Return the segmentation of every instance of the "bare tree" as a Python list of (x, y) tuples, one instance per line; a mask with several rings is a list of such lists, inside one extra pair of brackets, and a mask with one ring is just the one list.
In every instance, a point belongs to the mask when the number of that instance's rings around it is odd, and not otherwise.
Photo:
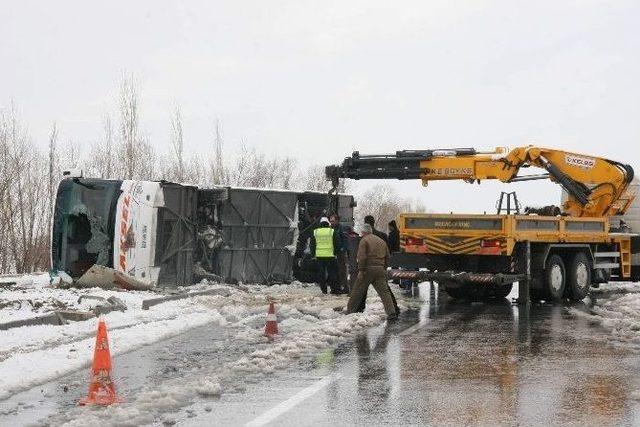
[(213, 144), (214, 144), (213, 157), (211, 164), (211, 176), (212, 184), (219, 185), (228, 183), (229, 177), (227, 168), (224, 162), (223, 153), (223, 140), (221, 131), (221, 127), (219, 119), (216, 119), (215, 126), (215, 134)]
[[(48, 185), (47, 192), (48, 196), (47, 215), (47, 223), (51, 223), (53, 211), (55, 191), (55, 185), (57, 182), (57, 173), (58, 169), (57, 164), (57, 147), (58, 133), (57, 124), (54, 122), (52, 126), (52, 130), (49, 138), (48, 157)], [(47, 239), (49, 241), (51, 236), (50, 229), (48, 226)]]
[(63, 169), (74, 168), (78, 167), (88, 163), (82, 158), (83, 154), (82, 145), (75, 141), (71, 140), (67, 140), (60, 148), (59, 153), (59, 161), (60, 165)]
[[(320, 165), (313, 165), (304, 171), (303, 186), (303, 190), (311, 191), (328, 192), (332, 187), (332, 182), (326, 178), (325, 167)], [(348, 192), (346, 180), (340, 178), (338, 189), (339, 194)]]
[(268, 156), (263, 153), (258, 151), (255, 147), (247, 146), (243, 140), (240, 145), (240, 151), (236, 160), (229, 168), (229, 185), (240, 186), (267, 188), (292, 189), (299, 187), (298, 183), (300, 174), (299, 168), (296, 159), (289, 157)]
[(274, 166), (278, 169), (274, 169), (279, 171), (279, 181), (278, 183), (280, 188), (285, 189), (293, 189), (298, 187), (297, 183), (299, 179), (300, 171), (299, 173), (298, 163), (296, 159), (292, 157), (285, 157), (278, 159), (274, 159)]
[(112, 121), (109, 115), (105, 114), (103, 120), (103, 139), (91, 144), (88, 157), (82, 161), (84, 170), (87, 176), (96, 176), (102, 178), (109, 178), (122, 177), (123, 169), (121, 162), (119, 162), (120, 157), (113, 152), (114, 144), (114, 133)]
[(19, 122), (15, 109), (0, 113), (0, 155), (2, 162), (0, 170), (0, 192), (3, 202), (0, 206), (0, 234), (3, 244), (0, 248), (0, 268), (2, 272), (14, 272), (21, 273), (47, 267), (47, 256), (49, 205), (47, 171), (47, 162), (42, 154), (33, 146), (25, 129)]
[(201, 156), (191, 156), (188, 161), (185, 168), (185, 178), (188, 182), (198, 184), (202, 184), (207, 183), (207, 166), (206, 161), (202, 160)]
[(112, 123), (111, 118), (107, 113), (103, 118), (104, 141), (104, 155), (100, 157), (102, 157), (102, 161), (103, 169), (101, 175), (104, 178), (114, 178), (114, 153), (112, 152), (114, 135), (113, 134), (113, 127)]
[(126, 179), (133, 179), (135, 174), (138, 161), (139, 141), (138, 135), (139, 129), (138, 95), (133, 77), (127, 78), (123, 77), (120, 90), (120, 101), (121, 137), (124, 148), (125, 155), (124, 162), (124, 174)]
[(355, 217), (357, 222), (361, 224), (366, 215), (372, 215), (376, 222), (376, 227), (384, 231), (387, 227), (388, 222), (396, 219), (400, 213), (407, 212), (411, 212), (415, 213), (426, 212), (425, 206), (419, 199), (413, 200), (401, 197), (393, 187), (383, 184), (378, 184), (365, 191), (358, 199), (358, 205), (355, 210)]
[[(12, 232), (12, 225), (10, 221), (9, 208), (11, 184), (13, 183), (13, 178), (14, 171), (11, 159), (11, 146), (10, 117), (13, 111), (0, 111), (0, 198), (3, 202), (0, 206), (0, 241), (5, 242), (10, 242), (10, 236)], [(13, 263), (9, 245), (5, 244), (0, 247), (0, 272), (6, 273), (11, 271)]]
[(251, 162), (254, 156), (253, 151), (248, 148), (244, 142), (244, 140), (241, 140), (240, 147), (240, 152), (238, 157), (232, 166), (229, 172), (229, 185), (240, 186), (249, 186), (247, 177), (251, 166)]
[(174, 179), (180, 182), (184, 182), (185, 178), (184, 146), (182, 119), (180, 107), (176, 106), (171, 119), (171, 144), (175, 158), (174, 175)]
[(162, 179), (159, 175), (160, 170), (157, 168), (158, 158), (154, 148), (151, 144), (148, 137), (140, 137), (136, 145), (135, 154), (138, 157), (136, 161), (136, 168), (131, 176), (131, 179), (149, 180)]

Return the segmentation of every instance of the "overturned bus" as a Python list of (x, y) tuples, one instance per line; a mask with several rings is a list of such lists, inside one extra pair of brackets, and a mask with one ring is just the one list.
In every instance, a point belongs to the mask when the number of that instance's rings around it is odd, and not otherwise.
[(353, 225), (353, 197), (348, 195), (330, 196), (324, 193), (230, 187), (205, 188), (162, 181), (141, 181), (86, 178), (78, 176), (64, 178), (58, 186), (52, 227), (51, 262), (53, 272), (64, 272), (81, 286), (103, 285), (105, 281), (124, 288), (148, 288), (156, 286), (174, 286), (191, 284), (204, 278), (228, 282), (261, 283), (266, 284), (291, 282), (294, 278), (310, 277), (310, 273), (301, 268), (301, 260), (305, 255), (309, 233), (318, 217), (327, 213), (331, 206), (336, 206), (344, 224)]

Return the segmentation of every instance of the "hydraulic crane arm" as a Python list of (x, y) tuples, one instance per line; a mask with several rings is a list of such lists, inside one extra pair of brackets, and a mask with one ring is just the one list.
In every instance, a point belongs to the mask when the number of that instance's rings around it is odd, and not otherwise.
[[(631, 166), (603, 158), (532, 146), (527, 146), (508, 150), (502, 147), (490, 152), (481, 152), (471, 148), (420, 150), (404, 150), (388, 155), (365, 155), (355, 152), (341, 164), (326, 167), (326, 174), (336, 188), (339, 178), (362, 179), (419, 179), (426, 185), (433, 180), (462, 180), (468, 182), (479, 182), (486, 179), (495, 179), (506, 183), (540, 179), (548, 179), (561, 185), (570, 196), (563, 206), (564, 213), (574, 216), (597, 217), (624, 214), (635, 195), (628, 192), (629, 184), (633, 180), (634, 172)], [(543, 169), (546, 173), (534, 175), (519, 175), (520, 170), (531, 166)]]

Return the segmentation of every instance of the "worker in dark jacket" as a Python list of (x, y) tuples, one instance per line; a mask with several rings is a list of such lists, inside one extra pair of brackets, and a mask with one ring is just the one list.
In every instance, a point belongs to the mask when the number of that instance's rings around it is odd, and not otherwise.
[(395, 220), (393, 220), (388, 223), (388, 232), (389, 230), (388, 238), (388, 242), (389, 249), (391, 253), (400, 251), (400, 233)]
[(347, 259), (348, 255), (347, 250), (348, 248), (346, 232), (345, 228), (340, 223), (340, 217), (336, 214), (332, 214), (329, 219), (332, 227), (337, 237), (336, 257), (337, 269), (337, 274), (338, 288), (340, 293), (347, 294), (349, 291), (347, 280)]
[(349, 274), (348, 285), (349, 293), (353, 289), (356, 279), (358, 270), (357, 269), (357, 259), (356, 261), (358, 247), (360, 239), (359, 235), (352, 227), (348, 226), (346, 228), (346, 236), (348, 259), (348, 270)]
[(380, 238), (386, 243), (388, 244), (388, 237), (384, 232), (380, 231), (375, 228), (375, 220), (373, 216), (371, 215), (367, 215), (364, 219), (365, 224), (367, 224), (371, 226), (372, 230), (372, 234)]
[(311, 252), (316, 260), (318, 275), (318, 283), (321, 289), (322, 293), (326, 294), (328, 284), (332, 294), (338, 294), (339, 292), (337, 277), (337, 272), (336, 251), (339, 246), (338, 235), (330, 225), (328, 218), (322, 216), (319, 227), (314, 230), (310, 245)]
[(358, 269), (358, 275), (355, 286), (351, 293), (347, 306), (347, 313), (352, 313), (358, 311), (366, 294), (369, 285), (372, 284), (382, 301), (389, 320), (397, 319), (398, 313), (393, 300), (391, 291), (388, 285), (386, 275), (386, 268), (389, 261), (389, 251), (385, 241), (374, 235), (372, 227), (368, 224), (364, 224), (362, 232), (362, 238), (359, 245), (357, 257)]

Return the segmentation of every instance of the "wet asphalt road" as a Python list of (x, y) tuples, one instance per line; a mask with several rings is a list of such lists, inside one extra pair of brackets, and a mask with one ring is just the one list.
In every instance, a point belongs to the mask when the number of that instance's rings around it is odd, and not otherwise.
[[(234, 391), (225, 391), (220, 399), (198, 401), (168, 418), (180, 425), (385, 425), (640, 425), (640, 354), (608, 343), (609, 332), (567, 312), (565, 307), (557, 305), (534, 305), (528, 308), (512, 305), (507, 300), (484, 304), (452, 303), (424, 284), (418, 297), (425, 301), (419, 310), (403, 312), (400, 321), (372, 328), (336, 348), (321, 353), (315, 359), (293, 364), (290, 369)], [(220, 351), (210, 329), (201, 328), (169, 341), (117, 357), (115, 363), (124, 379), (123, 394), (136, 393), (136, 383), (159, 381), (171, 374), (178, 360), (188, 366), (190, 358), (201, 361), (200, 354)], [(9, 403), (0, 401), (0, 407), (14, 407), (19, 400), (27, 403), (15, 414), (0, 417), (0, 425), (21, 424), (64, 409), (84, 393), (84, 387), (76, 387), (65, 394), (55, 393), (54, 403), (42, 398), (43, 393), (54, 393), (63, 385), (86, 381), (85, 371), (16, 396)], [(206, 335), (209, 349), (199, 349), (199, 355), (193, 355), (194, 347), (184, 343), (202, 342)], [(50, 403), (24, 409), (38, 400)], [(171, 351), (182, 352), (173, 358)]]
[[(263, 383), (240, 395), (226, 396), (214, 406), (213, 412), (186, 420), (185, 425), (205, 425), (214, 420), (224, 425), (368, 425), (640, 425), (640, 403), (633, 397), (640, 388), (640, 355), (608, 344), (609, 332), (569, 313), (562, 305), (535, 305), (527, 309), (504, 301), (490, 304), (448, 304), (431, 293), (421, 310), (403, 313), (401, 321), (372, 329), (336, 349), (332, 354), (318, 358), (306, 373), (293, 372)], [(422, 286), (421, 291), (428, 294), (429, 288)], [(195, 404), (194, 413), (201, 413)]]

